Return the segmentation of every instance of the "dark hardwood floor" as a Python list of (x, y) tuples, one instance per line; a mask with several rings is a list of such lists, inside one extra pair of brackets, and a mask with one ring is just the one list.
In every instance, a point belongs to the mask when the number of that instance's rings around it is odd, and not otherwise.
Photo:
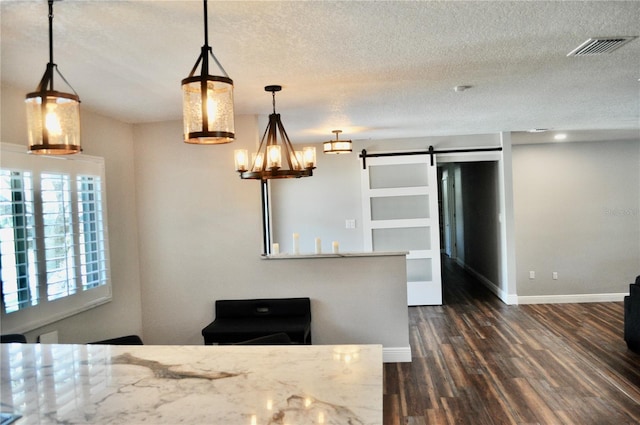
[(384, 425), (409, 424), (549, 424), (612, 425), (640, 423), (640, 355), (627, 350), (623, 337), (623, 303), (600, 303), (506, 306), (467, 273), (446, 258), (443, 263), (445, 305), (432, 307), (410, 307), (410, 340), (413, 358), (412, 363), (389, 363), (384, 366)]

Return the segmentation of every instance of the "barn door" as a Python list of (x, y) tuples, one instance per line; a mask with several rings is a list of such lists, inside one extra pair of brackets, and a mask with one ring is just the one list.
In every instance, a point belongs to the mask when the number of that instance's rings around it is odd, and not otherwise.
[(442, 293), (439, 233), (437, 168), (433, 157), (433, 166), (429, 155), (366, 157), (366, 164), (361, 173), (362, 190), (363, 222), (365, 249), (373, 251), (407, 251), (407, 281), (408, 305), (442, 305)]

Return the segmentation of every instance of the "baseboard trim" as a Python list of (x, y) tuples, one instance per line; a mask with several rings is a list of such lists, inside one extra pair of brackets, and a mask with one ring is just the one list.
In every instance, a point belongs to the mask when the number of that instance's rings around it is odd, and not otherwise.
[(588, 294), (550, 295), (520, 296), (513, 294), (508, 294), (491, 281), (471, 267), (466, 264), (457, 257), (455, 260), (460, 267), (471, 274), (507, 305), (530, 304), (550, 304), (573, 303), (615, 302), (622, 302), (628, 293), (610, 293)]
[(461, 266), (463, 268), (477, 279), (501, 300), (508, 305), (513, 305), (518, 304), (518, 299), (516, 295), (510, 295), (500, 288), (496, 284), (474, 269), (459, 261), (457, 261)]
[(411, 350), (410, 346), (405, 347), (383, 347), (383, 363), (395, 363), (410, 362), (412, 361)]
[(550, 304), (573, 303), (583, 303), (606, 302), (620, 302), (624, 300), (624, 296), (629, 295), (625, 293), (603, 293), (599, 294), (583, 294), (561, 295), (550, 295), (528, 296), (518, 296), (518, 304)]

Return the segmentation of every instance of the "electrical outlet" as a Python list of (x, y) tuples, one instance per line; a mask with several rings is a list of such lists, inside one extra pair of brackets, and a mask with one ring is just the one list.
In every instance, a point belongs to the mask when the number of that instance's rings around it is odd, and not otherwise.
[(553, 272), (552, 275), (553, 280), (558, 280), (558, 272)]
[(535, 279), (535, 271), (529, 271), (529, 279)]
[(346, 219), (345, 222), (345, 228), (348, 229), (355, 229), (356, 227), (356, 220), (354, 219)]

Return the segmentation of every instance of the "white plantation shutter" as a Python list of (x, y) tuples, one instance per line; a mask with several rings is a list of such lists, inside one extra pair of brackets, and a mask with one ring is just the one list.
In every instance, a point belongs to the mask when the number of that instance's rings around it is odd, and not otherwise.
[(75, 261), (75, 248), (73, 231), (71, 195), (69, 185), (70, 176), (66, 174), (60, 174), (42, 173), (40, 181), (40, 189), (42, 213), (42, 235), (38, 238), (40, 246), (44, 246), (44, 257), (45, 265), (44, 270), (39, 263), (37, 268), (46, 274), (47, 301), (53, 300), (75, 294), (76, 287), (74, 267)]
[(1, 259), (0, 268), (2, 272), (0, 276), (3, 283), (4, 304), (7, 312), (12, 312), (38, 303), (38, 291), (35, 270), (35, 253), (32, 179), (30, 172), (23, 172), (0, 169), (0, 245)]
[(108, 233), (104, 181), (104, 160), (80, 155), (65, 158), (27, 155), (24, 147), (2, 144), (2, 161), (0, 168), (0, 272), (2, 287), (2, 314), (3, 332), (24, 332), (109, 301), (111, 297), (111, 286), (109, 276)]
[(79, 239), (81, 274), (82, 286), (84, 290), (98, 286), (107, 280), (107, 265), (105, 244), (104, 217), (102, 200), (101, 181), (100, 177), (96, 176), (81, 175), (77, 177), (78, 209)]

